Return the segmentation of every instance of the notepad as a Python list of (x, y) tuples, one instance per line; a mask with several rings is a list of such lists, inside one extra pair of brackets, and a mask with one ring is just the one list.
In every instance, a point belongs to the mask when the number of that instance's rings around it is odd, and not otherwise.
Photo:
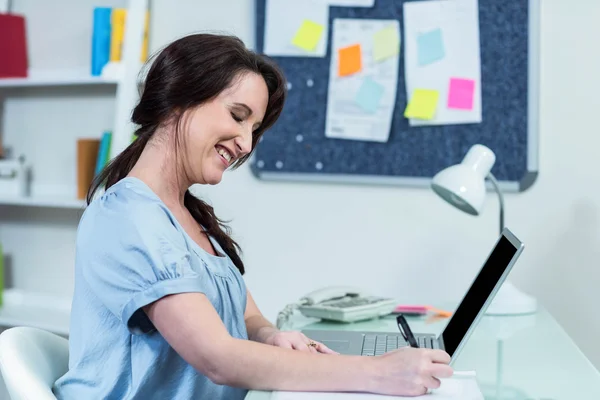
[[(426, 395), (414, 397), (410, 399), (443, 400), (485, 400), (478, 386), (475, 378), (453, 378), (451, 379), (441, 379), (442, 383), (441, 387)], [(406, 399), (406, 397), (390, 396), (361, 393), (332, 393), (310, 392), (274, 392), (271, 400), (378, 400), (401, 399)]]

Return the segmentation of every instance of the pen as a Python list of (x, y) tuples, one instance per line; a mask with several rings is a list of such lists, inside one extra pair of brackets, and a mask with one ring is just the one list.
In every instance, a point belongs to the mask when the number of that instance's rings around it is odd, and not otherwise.
[(419, 348), (419, 346), (406, 320), (402, 314), (401, 314), (396, 317), (399, 330), (404, 338), (410, 345), (411, 347), (415, 348)]

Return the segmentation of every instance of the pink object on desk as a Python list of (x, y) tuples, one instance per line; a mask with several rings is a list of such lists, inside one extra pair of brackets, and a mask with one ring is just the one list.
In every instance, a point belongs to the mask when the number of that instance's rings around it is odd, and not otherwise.
[(428, 310), (429, 309), (425, 306), (415, 305), (399, 305), (394, 309), (393, 313), (404, 314), (412, 314), (423, 315), (427, 314)]

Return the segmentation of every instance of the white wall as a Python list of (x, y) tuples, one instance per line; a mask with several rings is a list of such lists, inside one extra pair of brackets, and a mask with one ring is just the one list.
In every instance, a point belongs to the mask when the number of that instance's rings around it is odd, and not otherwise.
[[(232, 220), (231, 226), (244, 249), (248, 284), (262, 309), (272, 319), (283, 305), (318, 287), (331, 284), (353, 284), (409, 302), (439, 303), (459, 300), (497, 236), (497, 202), (490, 193), (486, 211), (478, 219), (459, 213), (426, 190), (314, 184), (270, 183), (257, 181), (246, 167), (228, 175), (219, 187), (199, 188), (199, 193), (206, 194), (222, 217)], [(594, 38), (600, 37), (600, 2), (593, 0), (579, 1), (577, 10), (567, 0), (543, 0), (542, 7), (540, 177), (528, 192), (506, 196), (506, 223), (526, 243), (526, 249), (510, 278), (523, 289), (537, 296), (542, 305), (548, 308), (596, 365), (600, 367), (600, 350), (596, 345), (600, 327), (600, 318), (594, 318), (597, 298), (594, 293), (600, 278), (598, 260), (600, 192), (594, 184), (599, 178), (596, 150), (600, 143), (593, 118), (600, 107), (599, 90), (600, 55), (590, 50), (597, 47)], [(159, 1), (161, 27), (154, 30), (153, 47), (157, 47), (183, 33), (200, 29), (228, 30), (242, 37), (249, 47), (254, 45), (251, 2), (228, 0), (212, 7), (191, 0), (182, 2), (177, 12)]]
[[(249, 287), (268, 318), (274, 318), (278, 310), (306, 292), (330, 284), (352, 284), (408, 302), (440, 303), (459, 299), (493, 243), (497, 229), (497, 203), (490, 193), (487, 210), (478, 219), (457, 212), (426, 190), (363, 186), (257, 182), (246, 167), (227, 175), (222, 185), (197, 190), (211, 200), (221, 218), (231, 219), (235, 236), (243, 247)], [(598, 179), (596, 149), (600, 144), (593, 119), (600, 105), (597, 95), (600, 91), (600, 58), (594, 38), (599, 37), (600, 1), (579, 0), (577, 11), (568, 0), (544, 0), (542, 6), (542, 36), (540, 178), (527, 193), (507, 195), (507, 224), (526, 244), (526, 249), (511, 278), (524, 289), (534, 294), (557, 318), (596, 365), (600, 367), (600, 349), (595, 345), (600, 329), (600, 319), (595, 318), (595, 291), (600, 275), (595, 264), (598, 257), (600, 192), (594, 184)], [(53, 93), (25, 93), (6, 100), (5, 109), (11, 112), (2, 127), (6, 138), (41, 159), (64, 150), (67, 159), (74, 160), (74, 137), (97, 133), (113, 122), (112, 93), (67, 92), (56, 105)], [(0, 211), (0, 238), (14, 259), (14, 279), (20, 287), (57, 293), (72, 291), (73, 242), (78, 215), (69, 212), (9, 208)], [(176, 8), (170, 0), (154, 0), (151, 27), (151, 50), (157, 49), (180, 35), (199, 30), (231, 31), (253, 47), (253, 2), (244, 0), (178, 0)], [(56, 7), (34, 0), (15, 0), (15, 7), (31, 17), (33, 63), (40, 66), (78, 65), (88, 63), (87, 39), (86, 23), (49, 25), (43, 14)], [(75, 185), (71, 165), (57, 156), (57, 163), (47, 171), (38, 171), (48, 183)], [(122, 2), (65, 0), (59, 2), (86, 19), (93, 4), (109, 4)], [(46, 50), (61, 37), (74, 45), (63, 47), (59, 56)], [(31, 149), (34, 144), (42, 144), (44, 152)]]

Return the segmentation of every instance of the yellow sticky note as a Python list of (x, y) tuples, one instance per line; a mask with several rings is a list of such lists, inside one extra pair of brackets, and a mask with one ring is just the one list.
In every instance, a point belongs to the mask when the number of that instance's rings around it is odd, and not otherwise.
[(419, 89), (415, 89), (409, 103), (406, 108), (404, 113), (404, 117), (409, 118), (413, 118), (427, 120), (433, 119), (437, 106), (439, 97), (439, 93), (437, 90)]
[(324, 29), (324, 26), (309, 20), (304, 20), (302, 24), (296, 33), (292, 41), (294, 45), (307, 51), (314, 51), (320, 39)]
[(391, 57), (399, 55), (400, 45), (400, 38), (398, 30), (394, 25), (376, 32), (373, 36), (373, 52), (374, 60), (378, 62)]

